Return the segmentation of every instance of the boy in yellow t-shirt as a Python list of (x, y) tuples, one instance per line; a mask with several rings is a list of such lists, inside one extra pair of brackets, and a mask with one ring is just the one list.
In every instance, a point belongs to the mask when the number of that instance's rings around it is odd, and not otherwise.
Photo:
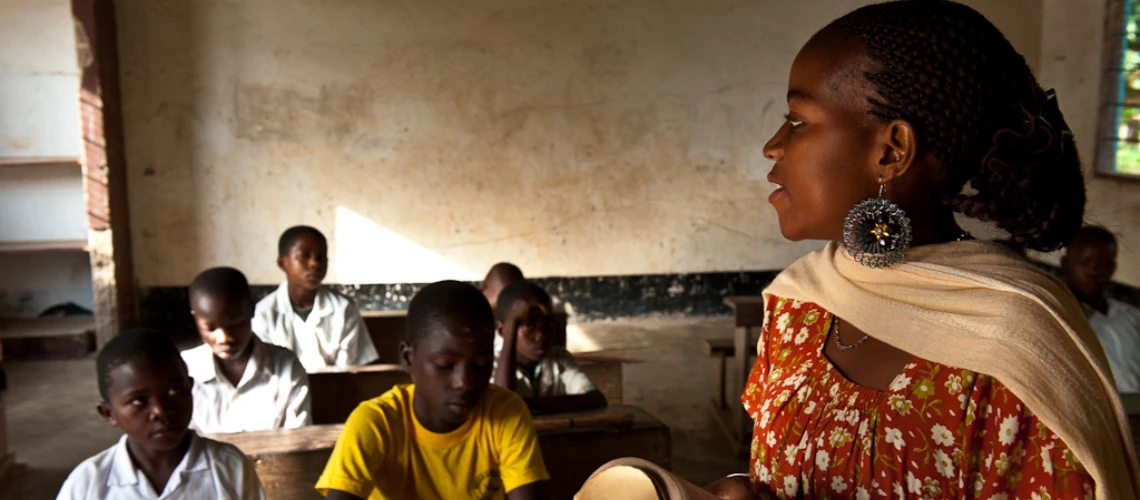
[(493, 362), (493, 340), (495, 324), (489, 304), (476, 288), (452, 280), (428, 285), (415, 295), (408, 309), (405, 341), (401, 347), (401, 361), (410, 372), (414, 384), (396, 387), (379, 397), (360, 404), (350, 417), (315, 488), (330, 499), (403, 499), (420, 498), (524, 500), (538, 498), (540, 482), (548, 479), (529, 412), (521, 399), (509, 390), (489, 385)]

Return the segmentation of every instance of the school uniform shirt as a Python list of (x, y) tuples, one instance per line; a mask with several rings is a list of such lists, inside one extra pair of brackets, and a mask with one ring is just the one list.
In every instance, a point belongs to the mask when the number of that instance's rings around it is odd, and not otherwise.
[(377, 398), (361, 403), (348, 419), (316, 488), (324, 496), (333, 488), (370, 500), (419, 498), (496, 500), (505, 498), (506, 492), (548, 478), (529, 411), (520, 397), (505, 389), (492, 385), (461, 427), (446, 434), (432, 433), (419, 423), (413, 412), (414, 385), (399, 385)]
[(1124, 393), (1140, 393), (1140, 309), (1115, 299), (1109, 298), (1107, 315), (1085, 305), (1084, 308), (1090, 324), (1096, 333), (1105, 351), (1119, 392)]
[(367, 329), (356, 306), (349, 298), (326, 287), (319, 287), (313, 307), (306, 319), (295, 313), (288, 295), (287, 283), (282, 283), (275, 292), (258, 302), (252, 324), (255, 333), (265, 342), (285, 347), (294, 351), (307, 371), (330, 367), (341, 367), (365, 365), (376, 360), (378, 356)]
[(220, 373), (218, 362), (209, 346), (205, 344), (182, 352), (182, 357), (194, 382), (192, 393), (194, 405), (191, 427), (203, 433), (227, 433), (301, 427), (311, 424), (311, 397), (307, 373), (293, 352), (280, 346), (264, 343), (255, 336), (251, 340), (253, 350), (244, 372), (236, 386)]
[[(544, 357), (531, 372), (516, 364), (516, 381), (515, 392), (522, 397), (539, 397), (586, 394), (596, 389), (586, 374), (582, 372), (571, 353), (562, 346), (552, 346), (547, 349)], [(503, 341), (501, 335), (495, 335), (494, 347), (495, 364), (497, 368), (498, 358), (503, 346)]]
[(253, 462), (234, 446), (199, 436), (190, 431), (192, 436), (189, 449), (170, 477), (163, 491), (157, 493), (144, 473), (133, 464), (127, 448), (127, 436), (123, 435), (115, 445), (84, 461), (71, 472), (60, 491), (57, 500), (198, 500), (202, 499), (263, 500), (265, 496), (256, 473)]

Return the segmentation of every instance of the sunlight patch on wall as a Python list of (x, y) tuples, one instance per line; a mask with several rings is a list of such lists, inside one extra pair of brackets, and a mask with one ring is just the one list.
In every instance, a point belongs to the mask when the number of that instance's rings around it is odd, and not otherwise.
[(330, 265), (335, 273), (336, 280), (343, 283), (405, 283), (432, 282), (449, 279), (471, 281), (480, 279), (479, 275), (416, 243), (379, 225), (363, 215), (339, 205), (336, 210), (335, 239), (335, 248)]

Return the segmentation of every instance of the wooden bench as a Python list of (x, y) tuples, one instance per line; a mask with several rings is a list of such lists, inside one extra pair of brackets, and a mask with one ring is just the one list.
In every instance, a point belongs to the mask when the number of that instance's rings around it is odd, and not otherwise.
[[(717, 389), (717, 396), (715, 399), (715, 407), (722, 409), (727, 409), (726, 395), (727, 383), (726, 359), (735, 356), (735, 340), (732, 338), (705, 339), (706, 354), (716, 359), (716, 364), (715, 369), (718, 382)], [(750, 351), (751, 356), (756, 356), (756, 349), (754, 343)]]
[[(368, 330), (378, 354), (380, 363), (395, 364), (399, 362), (398, 355), (400, 342), (404, 341), (407, 315), (406, 309), (396, 311), (376, 311), (362, 312), (363, 321)], [(552, 344), (565, 346), (568, 315), (564, 312), (555, 312), (552, 316)]]
[(83, 359), (95, 350), (95, 321), (93, 316), (69, 316), (67, 317), (21, 318), (8, 318), (0, 319), (0, 346), (3, 350), (5, 358), (12, 360), (44, 360)]
[[(312, 416), (314, 424), (336, 424), (344, 422), (359, 403), (377, 397), (397, 385), (411, 383), (410, 375), (400, 366), (383, 364), (348, 368), (328, 368), (308, 373), (312, 400)], [(603, 393), (610, 405), (621, 405), (623, 397), (622, 361), (596, 358), (582, 360), (579, 367), (591, 380), (599, 391)]]
[[(640, 408), (628, 406), (615, 406), (600, 410), (536, 417), (535, 425), (546, 466), (552, 478), (547, 485), (548, 498), (569, 500), (594, 470), (610, 460), (630, 456), (646, 459), (668, 470), (671, 466), (671, 436), (667, 426)], [(214, 435), (209, 437), (234, 444), (253, 460), (268, 499), (321, 499), (314, 486), (325, 466), (342, 428), (339, 424), (313, 426), (297, 429)]]

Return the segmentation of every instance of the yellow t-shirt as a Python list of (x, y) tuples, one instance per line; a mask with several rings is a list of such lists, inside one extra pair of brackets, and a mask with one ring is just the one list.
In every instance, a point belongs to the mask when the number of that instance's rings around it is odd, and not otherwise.
[(392, 499), (505, 499), (506, 493), (518, 487), (548, 478), (529, 411), (519, 396), (493, 384), (463, 426), (447, 434), (438, 434), (425, 429), (414, 416), (413, 403), (414, 385), (401, 385), (374, 399), (361, 403), (348, 419), (316, 488), (324, 496), (332, 488), (371, 500)]

